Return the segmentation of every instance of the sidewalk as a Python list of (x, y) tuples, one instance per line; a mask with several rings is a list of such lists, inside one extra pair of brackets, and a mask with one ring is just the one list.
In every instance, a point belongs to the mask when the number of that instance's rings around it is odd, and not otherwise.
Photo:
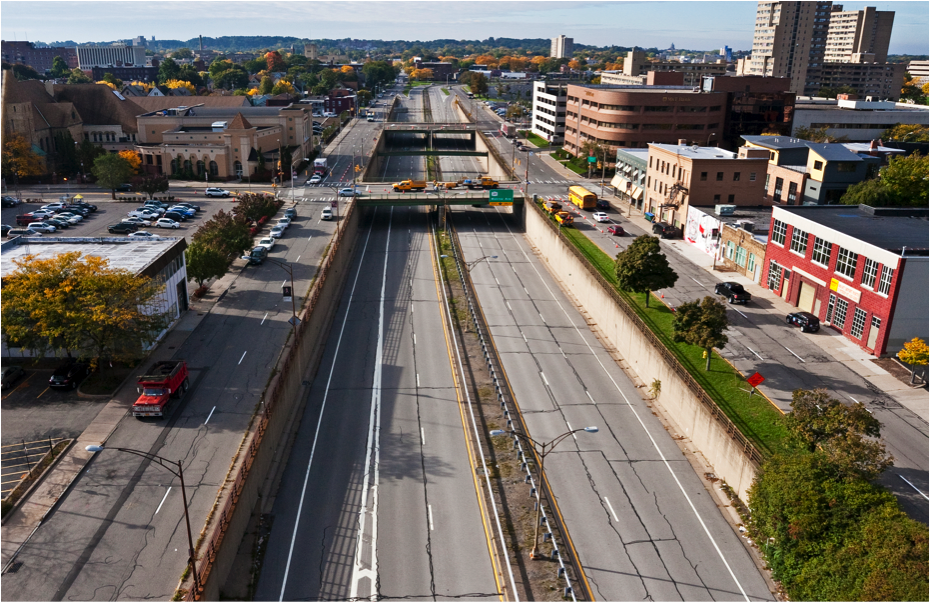
[[(85, 450), (87, 445), (103, 445), (116, 429), (121, 420), (127, 416), (130, 404), (113, 398), (99, 413), (62, 458), (58, 461), (41, 482), (6, 519), (0, 529), (0, 561), (4, 570), (44, 521), (80, 474), (94, 454)], [(234, 282), (246, 264), (240, 260), (235, 260), (225, 276), (215, 282), (202, 300), (190, 302), (190, 308), (159, 342), (155, 348), (139, 366), (139, 370), (128, 378), (117, 391), (127, 387), (135, 387), (129, 382), (153, 362), (170, 359), (183, 344)]]
[[(836, 361), (845, 365), (852, 371), (861, 376), (878, 389), (921, 418), (924, 422), (930, 422), (930, 408), (927, 403), (927, 393), (923, 388), (910, 386), (902, 382), (872, 361), (875, 357), (860, 348), (842, 335), (830, 329), (821, 329), (820, 336), (809, 339)], [(799, 310), (768, 289), (764, 288), (737, 272), (720, 272), (714, 269), (714, 258), (682, 240), (670, 240), (660, 239), (662, 245), (672, 248), (686, 260), (719, 278), (740, 283), (755, 298), (763, 298), (772, 305), (772, 313), (782, 317)], [(631, 217), (623, 217), (646, 232), (651, 232), (652, 223), (634, 212)], [(613, 195), (608, 195), (608, 200), (615, 209), (629, 209), (629, 205)], [(785, 412), (791, 407), (784, 407)]]

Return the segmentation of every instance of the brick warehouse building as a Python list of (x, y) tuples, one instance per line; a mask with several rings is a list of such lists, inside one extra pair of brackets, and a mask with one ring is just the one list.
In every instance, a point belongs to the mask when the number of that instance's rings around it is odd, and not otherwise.
[(828, 206), (774, 207), (769, 231), (762, 285), (775, 292), (787, 302), (816, 315), (823, 324), (841, 332), (846, 337), (877, 357), (899, 351), (905, 342), (915, 337), (928, 338), (928, 210), (924, 208), (877, 208), (861, 206)]

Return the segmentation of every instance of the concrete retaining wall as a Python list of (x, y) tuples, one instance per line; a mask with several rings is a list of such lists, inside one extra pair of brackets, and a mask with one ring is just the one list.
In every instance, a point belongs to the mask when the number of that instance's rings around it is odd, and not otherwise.
[(746, 492), (754, 478), (759, 458), (758, 454), (712, 401), (709, 406), (705, 393), (695, 391), (695, 383), (668, 350), (650, 338), (620, 306), (611, 287), (604, 284), (590, 266), (574, 253), (576, 249), (563, 238), (535, 204), (528, 200), (525, 210), (526, 238), (539, 250), (543, 250), (540, 256), (567, 291), (584, 305), (585, 311), (601, 333), (625, 360), (643, 383), (650, 384), (655, 379), (661, 380), (661, 393), (657, 402), (670, 418), (679, 434), (687, 436), (714, 467), (717, 476), (723, 479), (746, 501)]
[[(259, 492), (271, 467), (276, 450), (284, 442), (291, 427), (294, 413), (300, 403), (304, 380), (312, 381), (319, 365), (351, 264), (358, 238), (358, 226), (362, 211), (352, 205), (311, 288), (304, 309), (300, 312), (299, 351), (291, 336), (276, 365), (277, 372), (269, 383), (262, 400), (262, 406), (244, 439), (229, 477), (221, 490), (216, 509), (203, 532), (203, 544), (198, 547), (198, 572), (202, 577), (202, 600), (216, 601), (220, 599), (220, 590), (232, 569), (239, 545), (245, 533), (252, 512), (259, 500)], [(186, 600), (192, 600), (192, 581), (189, 576), (180, 587), (189, 591)]]

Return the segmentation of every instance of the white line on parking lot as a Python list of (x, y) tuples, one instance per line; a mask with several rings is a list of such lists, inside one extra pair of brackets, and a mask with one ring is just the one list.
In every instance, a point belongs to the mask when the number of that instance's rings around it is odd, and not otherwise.
[(267, 318), (268, 314), (269, 313), (266, 313), (263, 318), (260, 324), (260, 326), (262, 325)]
[(295, 263), (299, 262), (301, 256), (298, 256), (296, 260), (295, 259)]
[(236, 364), (241, 365), (241, 363), (247, 353), (247, 351), (245, 351), (240, 359), (240, 361)]
[(423, 427), (421, 427), (421, 444), (425, 446), (425, 432)]
[(540, 374), (541, 375), (543, 380), (547, 387), (548, 385), (549, 387), (549, 383), (544, 373), (544, 372), (541, 371)]
[(434, 529), (433, 517), (431, 505), (432, 504), (428, 505), (428, 510), (429, 520), (430, 530), (433, 531)]
[(416, 380), (417, 386), (419, 389), (420, 385), (420, 381), (419, 374), (416, 374)]
[(797, 358), (803, 363), (805, 363), (805, 361), (799, 356), (791, 350), (785, 346), (783, 346), (784, 348)]
[(606, 496), (605, 495), (604, 499), (610, 511), (614, 518), (615, 522), (619, 522), (619, 520), (612, 506)]
[(747, 346), (745, 346), (747, 349), (761, 360), (764, 360), (764, 358), (756, 352)]
[(216, 406), (214, 406), (206, 419), (204, 423), (205, 426), (209, 421), (216, 408)]
[(169, 487), (161, 502), (158, 506), (155, 512), (156, 515), (160, 510), (166, 499), (169, 493), (170, 493), (171, 487)]

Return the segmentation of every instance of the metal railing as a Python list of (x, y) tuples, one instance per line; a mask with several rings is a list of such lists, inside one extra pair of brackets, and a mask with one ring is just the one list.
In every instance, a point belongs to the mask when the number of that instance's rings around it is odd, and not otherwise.
[(0, 485), (0, 497), (5, 499), (9, 496), (25, 481), (35, 478), (35, 470), (42, 466), (44, 458), (65, 438), (47, 438), (47, 439), (32, 441), (0, 446), (0, 470), (2, 485)]

